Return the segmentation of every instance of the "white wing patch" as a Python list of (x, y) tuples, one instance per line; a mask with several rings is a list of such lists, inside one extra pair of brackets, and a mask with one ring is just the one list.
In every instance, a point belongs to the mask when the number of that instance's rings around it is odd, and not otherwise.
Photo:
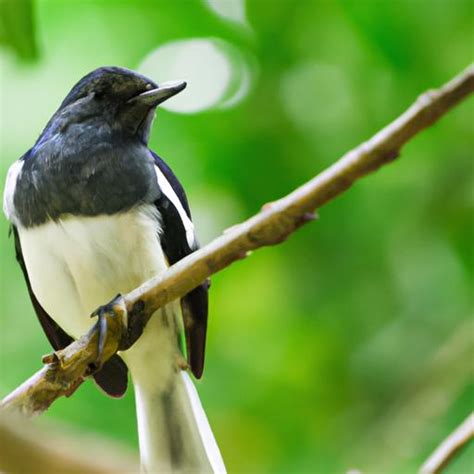
[(8, 220), (13, 221), (14, 219), (14, 197), (16, 185), (19, 176), (22, 170), (25, 161), (18, 160), (12, 164), (8, 171), (4, 193), (3, 205), (3, 209), (6, 216)]
[(161, 171), (158, 166), (155, 165), (155, 171), (160, 189), (172, 203), (178, 212), (181, 219), (186, 232), (186, 237), (189, 247), (193, 250), (195, 243), (195, 237), (194, 226), (192, 222), (188, 216), (178, 197), (174, 191), (171, 185), (165, 176)]

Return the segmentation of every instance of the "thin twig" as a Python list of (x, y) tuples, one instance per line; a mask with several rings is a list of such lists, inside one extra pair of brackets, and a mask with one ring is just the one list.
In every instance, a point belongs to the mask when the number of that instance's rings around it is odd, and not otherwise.
[(454, 431), (440, 444), (420, 469), (420, 474), (436, 474), (441, 473), (448, 463), (468, 442), (474, 439), (474, 414), (471, 413)]
[[(113, 309), (108, 315), (113, 330), (105, 345), (105, 355), (109, 357), (119, 348), (126, 326), (122, 323), (132, 316), (147, 321), (158, 308), (184, 295), (204, 281), (208, 277), (247, 255), (251, 251), (261, 247), (280, 243), (301, 226), (313, 219), (315, 210), (345, 191), (357, 180), (393, 160), (398, 156), (403, 145), (419, 132), (431, 125), (474, 91), (474, 66), (470, 67), (439, 89), (426, 92), (403, 114), (369, 140), (345, 155), (333, 165), (282, 199), (265, 205), (259, 213), (246, 221), (235, 226), (209, 244), (170, 267), (165, 273), (150, 280), (115, 302)], [(14, 408), (31, 415), (45, 411), (54, 400), (63, 395), (69, 394), (88, 371), (97, 358), (97, 328), (95, 325), (88, 334), (47, 360), (46, 366), (3, 400), (0, 406)]]

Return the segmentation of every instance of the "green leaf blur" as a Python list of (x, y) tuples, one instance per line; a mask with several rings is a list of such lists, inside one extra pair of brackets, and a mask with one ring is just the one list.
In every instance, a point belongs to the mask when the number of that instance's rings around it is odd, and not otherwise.
[[(474, 111), (472, 98), (407, 145), (398, 161), (366, 179), (319, 211), (321, 219), (305, 227), (281, 246), (260, 250), (214, 277), (205, 376), (197, 385), (230, 473), (340, 473), (352, 468), (375, 474), (415, 472), (434, 447), (473, 409), (473, 179)], [(207, 79), (191, 83), (196, 110), (158, 110), (150, 146), (166, 159), (186, 187), (201, 240), (205, 244), (225, 229), (258, 211), (262, 204), (280, 197), (320, 171), (400, 114), (422, 91), (441, 84), (466, 66), (473, 57), (474, 6), (471, 0), (381, 0), (153, 1), (40, 1), (3, 4), (0, 37), (0, 190), (10, 164), (29, 148), (74, 82), (92, 69), (106, 64), (139, 69), (147, 57), (161, 78), (174, 79), (160, 63), (160, 46), (172, 44), (182, 49), (195, 44), (217, 61), (199, 64)], [(40, 356), (51, 350), (33, 313), (4, 217), (0, 222), (0, 396), (5, 395), (40, 367)], [(132, 390), (121, 400), (106, 399), (89, 381), (70, 399), (60, 399), (45, 416), (137, 447)], [(474, 449), (471, 445), (450, 467), (447, 473), (467, 473), (474, 465)], [(220, 97), (215, 89), (225, 77)]]

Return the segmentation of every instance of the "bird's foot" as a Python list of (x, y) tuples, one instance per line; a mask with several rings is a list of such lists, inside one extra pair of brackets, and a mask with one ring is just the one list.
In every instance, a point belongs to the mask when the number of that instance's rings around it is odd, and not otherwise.
[(147, 317), (145, 310), (145, 303), (139, 299), (132, 307), (128, 312), (128, 318), (126, 330), (122, 338), (121, 345), (119, 348), (122, 351), (129, 349), (137, 340), (141, 336), (148, 321), (149, 317)]
[[(113, 355), (117, 350), (122, 348), (124, 336), (127, 334), (127, 311), (123, 297), (119, 294), (109, 303), (100, 307), (92, 313), (91, 317), (98, 317), (97, 325), (98, 333), (98, 346), (96, 362), (90, 367), (91, 373), (95, 373), (101, 369), (105, 361)], [(114, 343), (109, 346), (109, 341)]]

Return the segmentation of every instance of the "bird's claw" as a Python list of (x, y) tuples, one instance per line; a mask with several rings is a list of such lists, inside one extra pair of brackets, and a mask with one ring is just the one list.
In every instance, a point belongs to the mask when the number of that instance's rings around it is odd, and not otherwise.
[[(97, 327), (98, 333), (98, 340), (97, 357), (96, 361), (91, 368), (92, 373), (100, 370), (104, 363), (121, 345), (123, 335), (126, 331), (127, 323), (126, 319), (127, 313), (122, 296), (119, 294), (109, 303), (100, 307), (92, 313), (91, 318), (98, 317)], [(112, 337), (117, 343), (112, 354), (106, 354), (106, 349), (107, 341)]]
[(108, 322), (107, 320), (109, 313), (106, 307), (102, 306), (96, 310), (91, 317), (98, 317), (98, 348), (96, 364), (96, 370), (99, 370), (103, 363), (103, 357), (106, 337), (107, 335)]

